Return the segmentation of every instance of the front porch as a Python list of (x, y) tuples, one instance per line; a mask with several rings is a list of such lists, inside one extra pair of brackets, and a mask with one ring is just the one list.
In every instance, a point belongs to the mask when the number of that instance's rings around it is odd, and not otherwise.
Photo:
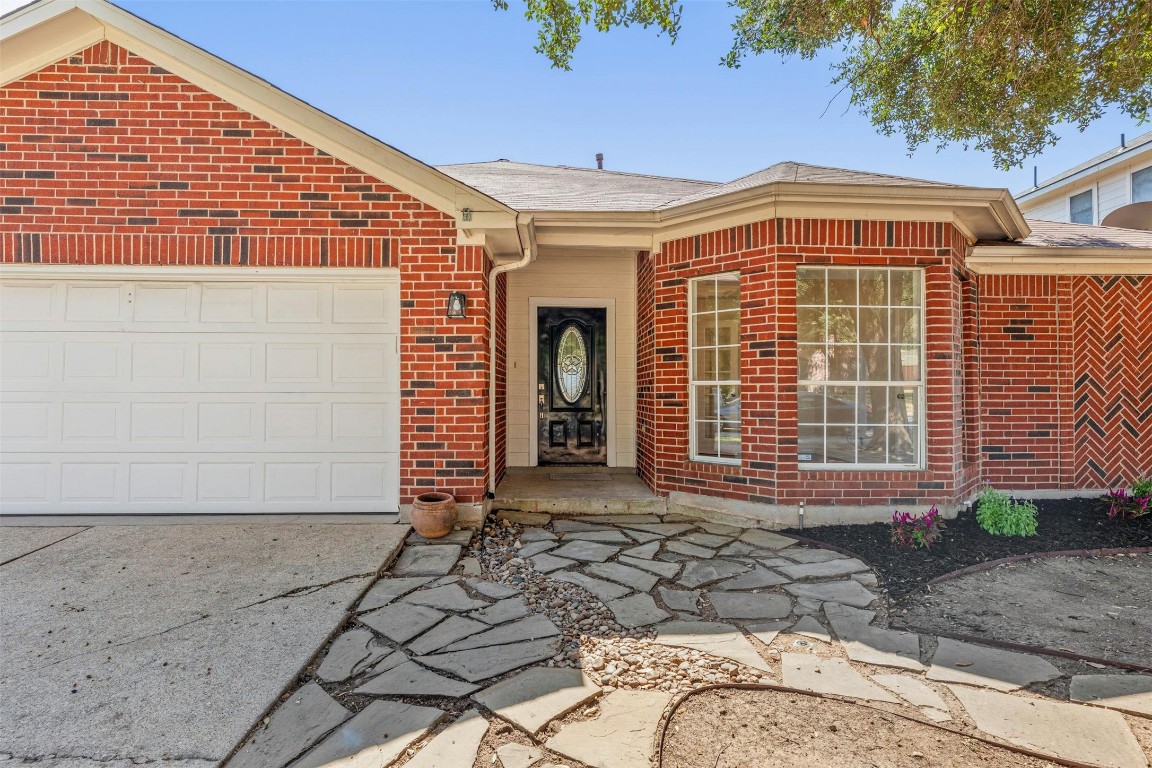
[(491, 506), (492, 510), (508, 510), (557, 514), (599, 515), (608, 514), (665, 514), (667, 510), (667, 499), (656, 495), (643, 483), (632, 468), (612, 468), (595, 466), (510, 467), (497, 487)]

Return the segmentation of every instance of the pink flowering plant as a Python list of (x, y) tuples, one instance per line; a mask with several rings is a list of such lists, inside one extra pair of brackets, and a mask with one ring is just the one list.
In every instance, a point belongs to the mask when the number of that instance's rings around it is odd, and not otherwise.
[(929, 511), (923, 514), (895, 511), (892, 517), (892, 541), (901, 547), (920, 548), (926, 548), (939, 539), (946, 526), (935, 503)]
[(1107, 499), (1110, 503), (1108, 515), (1110, 519), (1134, 519), (1152, 513), (1152, 474), (1138, 480), (1133, 484), (1130, 491), (1124, 487), (1110, 490)]

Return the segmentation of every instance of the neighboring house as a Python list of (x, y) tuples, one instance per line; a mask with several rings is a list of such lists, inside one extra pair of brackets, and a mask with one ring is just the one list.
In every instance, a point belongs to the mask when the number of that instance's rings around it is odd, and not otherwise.
[(571, 463), (633, 468), (653, 491), (674, 501), (776, 523), (794, 520), (798, 503), (841, 519), (879, 519), (897, 506), (957, 508), (986, 480), (1021, 493), (1096, 492), (1152, 468), (1152, 233), (1027, 222), (1008, 192), (787, 162), (724, 184), (501, 161), (433, 169), (107, 2), (44, 0), (4, 17), (0, 137), (3, 384), (3, 510), (14, 513), (395, 511), (429, 488), (452, 492), (469, 510), (482, 510), (508, 467)]
[(1152, 230), (1152, 132), (1148, 132), (1039, 184), (1018, 194), (1016, 200), (1025, 217), (1057, 222), (1136, 228)]

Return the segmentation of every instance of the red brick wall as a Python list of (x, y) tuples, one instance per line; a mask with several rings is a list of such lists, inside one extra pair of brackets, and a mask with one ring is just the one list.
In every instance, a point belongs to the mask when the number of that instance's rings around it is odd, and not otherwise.
[(637, 421), (636, 438), (636, 461), (637, 471), (642, 480), (651, 487), (655, 488), (654, 397), (655, 366), (653, 353), (654, 345), (654, 260), (648, 252), (638, 252), (637, 257), (637, 323), (636, 336), (637, 366), (636, 417)]
[[(654, 486), (662, 492), (679, 490), (763, 503), (866, 504), (894, 505), (954, 500), (974, 483), (975, 472), (962, 461), (964, 398), (960, 317), (963, 241), (950, 225), (928, 223), (777, 219), (665, 243), (654, 259), (655, 337), (651, 357), (655, 372), (652, 421), (641, 428), (653, 430), (655, 450)], [(921, 471), (854, 471), (800, 470), (796, 455), (797, 429), (796, 269), (799, 265), (923, 267), (926, 275), (927, 423), (927, 468)], [(741, 273), (742, 329), (742, 458), (739, 467), (689, 461), (688, 404), (688, 279), (733, 270)]]
[[(105, 41), (0, 89), (0, 177), (4, 185), (0, 214), (0, 259), (4, 262), (242, 266), (399, 267), (402, 281), (402, 389), (401, 502), (431, 487), (456, 493), (463, 501), (480, 501), (485, 488), (487, 433), (486, 259), (480, 248), (458, 246), (452, 218), (132, 54)], [(463, 290), (469, 297), (469, 318), (450, 322), (443, 315), (449, 290)]]

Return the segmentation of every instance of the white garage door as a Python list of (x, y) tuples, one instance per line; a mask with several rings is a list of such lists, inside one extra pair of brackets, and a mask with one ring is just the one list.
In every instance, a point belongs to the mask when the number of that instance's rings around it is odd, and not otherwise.
[(399, 271), (206, 268), (7, 267), (0, 276), (0, 387), (0, 511), (10, 514), (333, 512), (393, 512), (398, 510), (399, 392)]

